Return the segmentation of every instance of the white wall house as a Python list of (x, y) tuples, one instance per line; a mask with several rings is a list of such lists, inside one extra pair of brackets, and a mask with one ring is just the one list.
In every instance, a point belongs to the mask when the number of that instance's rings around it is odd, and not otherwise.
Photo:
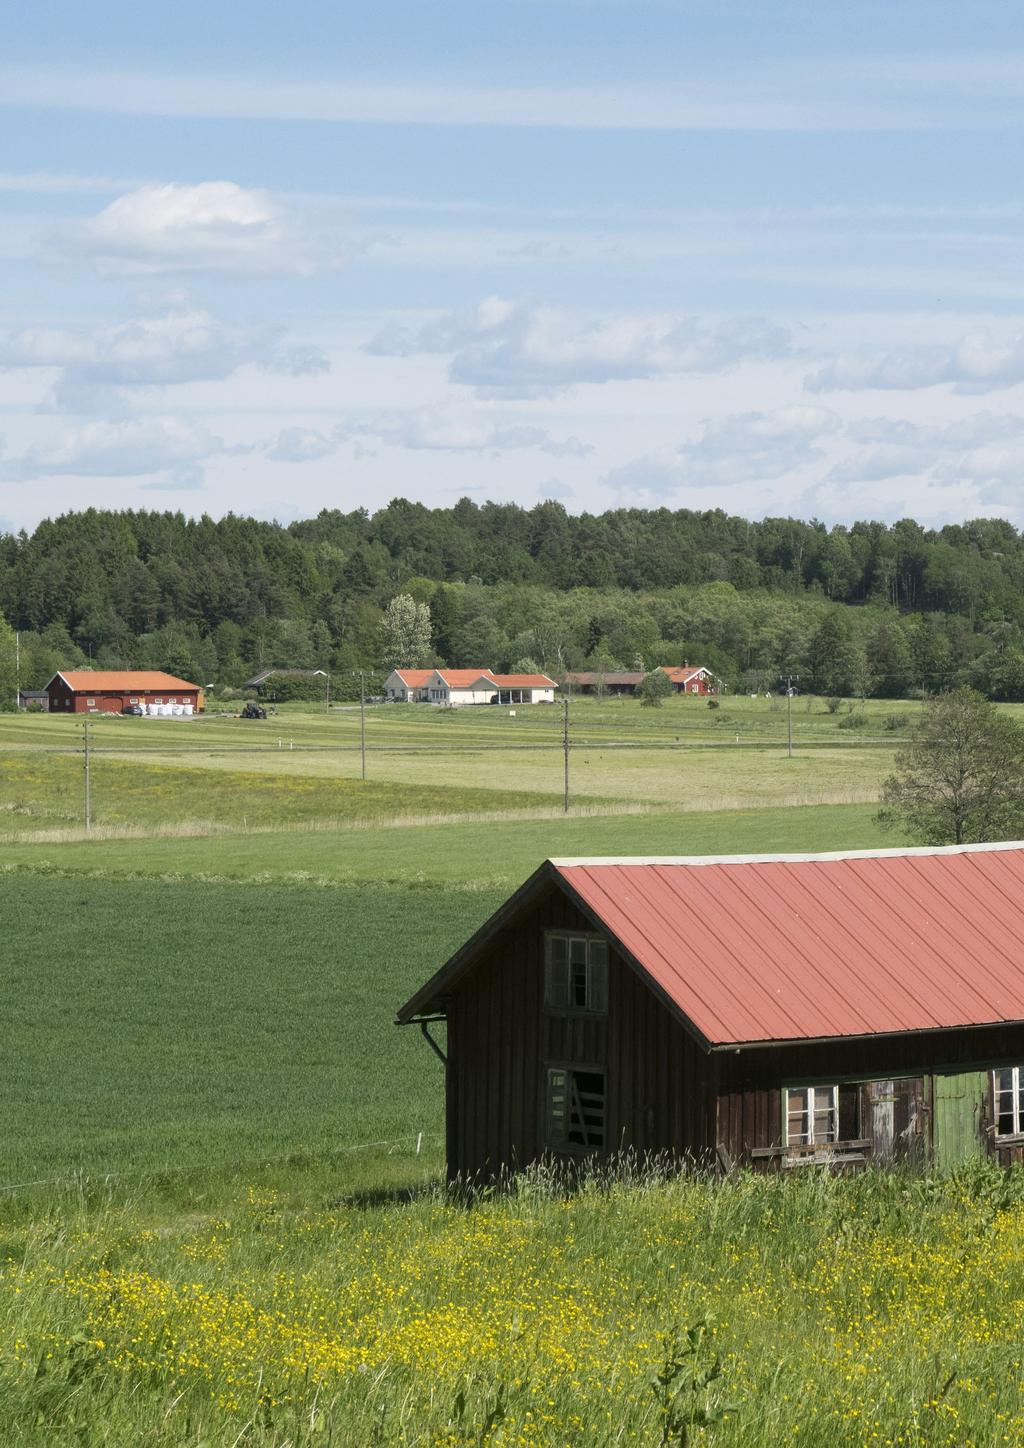
[(503, 704), (534, 703), (554, 703), (555, 681), (541, 674), (521, 675), (492, 674), (497, 687), (496, 696), (491, 701)]
[(409, 703), (423, 701), (427, 698), (427, 684), (436, 672), (432, 669), (393, 669), (386, 680), (386, 696), (389, 701)]
[(488, 670), (474, 669), (445, 669), (432, 671), (426, 685), (428, 702), (443, 705), (484, 704), (491, 702), (496, 690), (495, 678)]
[(391, 702), (426, 702), (447, 706), (483, 704), (517, 704), (554, 702), (556, 682), (543, 674), (498, 674), (486, 669), (446, 669), (393, 669), (386, 681), (386, 697)]

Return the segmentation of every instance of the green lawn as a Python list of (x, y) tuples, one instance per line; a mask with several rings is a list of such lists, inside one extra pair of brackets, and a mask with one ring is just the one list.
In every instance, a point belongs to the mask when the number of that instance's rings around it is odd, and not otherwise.
[(323, 1151), (440, 1128), (442, 1072), (417, 1033), (392, 1026), (393, 1010), (500, 902), (497, 893), (436, 892), (426, 910), (418, 893), (364, 884), (321, 891), (292, 886), (250, 887), (80, 880), (25, 875), (3, 880), (5, 1033), (0, 1065), (2, 1185), (84, 1168), (90, 1172), (242, 1161), (299, 1149)]
[(725, 854), (822, 851), (897, 846), (902, 839), (875, 824), (875, 806), (844, 805), (829, 807), (762, 808), (733, 811), (590, 816), (531, 820), (467, 819), (445, 824), (353, 829), (240, 833), (188, 838), (166, 837), (7, 844), (3, 849), (0, 870), (57, 873), (98, 878), (162, 878), (171, 882), (263, 882), (331, 884), (360, 882), (419, 887), (512, 889), (546, 856)]

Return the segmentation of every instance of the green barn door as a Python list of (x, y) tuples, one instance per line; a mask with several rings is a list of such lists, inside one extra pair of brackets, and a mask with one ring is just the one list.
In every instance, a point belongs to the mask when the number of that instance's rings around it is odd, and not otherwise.
[(948, 1171), (975, 1156), (983, 1154), (984, 1148), (981, 1131), (988, 1086), (988, 1072), (972, 1071), (960, 1074), (934, 1076), (934, 1108), (933, 1119), (935, 1163), (939, 1170)]

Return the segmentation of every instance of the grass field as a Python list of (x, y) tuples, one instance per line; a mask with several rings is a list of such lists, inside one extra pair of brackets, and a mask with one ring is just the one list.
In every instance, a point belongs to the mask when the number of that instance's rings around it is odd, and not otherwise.
[(1024, 1186), (1019, 1178), (814, 1180), (629, 1181), (567, 1196), (535, 1177), (512, 1196), (460, 1207), (440, 1193), (443, 1070), (416, 1033), (392, 1025), (394, 1009), (546, 855), (761, 853), (898, 845), (876, 825), (873, 801), (895, 744), (878, 707), (865, 730), (838, 730), (837, 717), (799, 703), (796, 759), (780, 748), (780, 714), (764, 701), (728, 701), (743, 729), (737, 746), (686, 699), (654, 712), (617, 702), (574, 706), (574, 811), (563, 818), (556, 711), (434, 713), (404, 709), (370, 711), (369, 781), (358, 780), (358, 716), (287, 714), (262, 736), (240, 721), (98, 721), (92, 776), (98, 831), (81, 837), (75, 726), (65, 719), (0, 718), (0, 905), (6, 1030), (0, 1077), (0, 1442), (34, 1448), (295, 1448), (322, 1445), (594, 1445), (664, 1443), (668, 1422), (650, 1387), (677, 1334), (707, 1316), (712, 1328), (697, 1373), (721, 1355), (723, 1374), (692, 1390), (691, 1359), (679, 1358), (677, 1409), (736, 1408), (688, 1441), (744, 1447), (1024, 1443), (1018, 1323), (1024, 1310)]
[[(357, 709), (328, 714), (293, 714), (263, 723), (218, 717), (184, 720), (93, 718), (91, 771), (92, 821), (104, 827), (258, 829), (277, 824), (326, 823), (552, 810), (562, 805), (564, 778), (560, 710), (542, 707), (442, 711), (416, 706), (380, 706), (367, 711), (367, 779), (363, 782)], [(917, 706), (864, 706), (865, 729), (840, 729), (851, 713), (830, 714), (817, 700), (796, 701), (794, 757), (786, 754), (784, 712), (777, 701), (734, 699), (712, 714), (701, 701), (676, 697), (661, 710), (644, 710), (634, 701), (574, 701), (571, 708), (570, 794), (573, 807), (591, 812), (613, 803), (643, 810), (720, 810), (766, 805), (845, 804), (875, 801), (902, 731), (885, 730), (886, 719), (911, 719)], [(13, 837), (77, 827), (85, 819), (81, 721), (65, 717), (0, 715), (0, 834)]]

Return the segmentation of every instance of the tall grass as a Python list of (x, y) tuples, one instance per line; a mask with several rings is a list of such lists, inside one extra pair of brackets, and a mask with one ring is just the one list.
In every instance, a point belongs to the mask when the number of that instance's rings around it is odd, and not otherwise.
[(285, 1187), (257, 1184), (207, 1208), (154, 1215), (138, 1203), (77, 1204), (65, 1198), (30, 1222), (0, 1215), (4, 1267), (0, 1283), (0, 1437), (5, 1444), (192, 1445), (523, 1445), (715, 1444), (730, 1448), (776, 1448), (780, 1445), (984, 1445), (1024, 1440), (1019, 1324), (1024, 1302), (1024, 1177), (982, 1167), (951, 1180), (869, 1172), (859, 1178), (742, 1176), (724, 1184), (693, 1177), (595, 1181), (568, 1194), (535, 1172), (510, 1192), (465, 1206), (436, 1189), (301, 1201)]

